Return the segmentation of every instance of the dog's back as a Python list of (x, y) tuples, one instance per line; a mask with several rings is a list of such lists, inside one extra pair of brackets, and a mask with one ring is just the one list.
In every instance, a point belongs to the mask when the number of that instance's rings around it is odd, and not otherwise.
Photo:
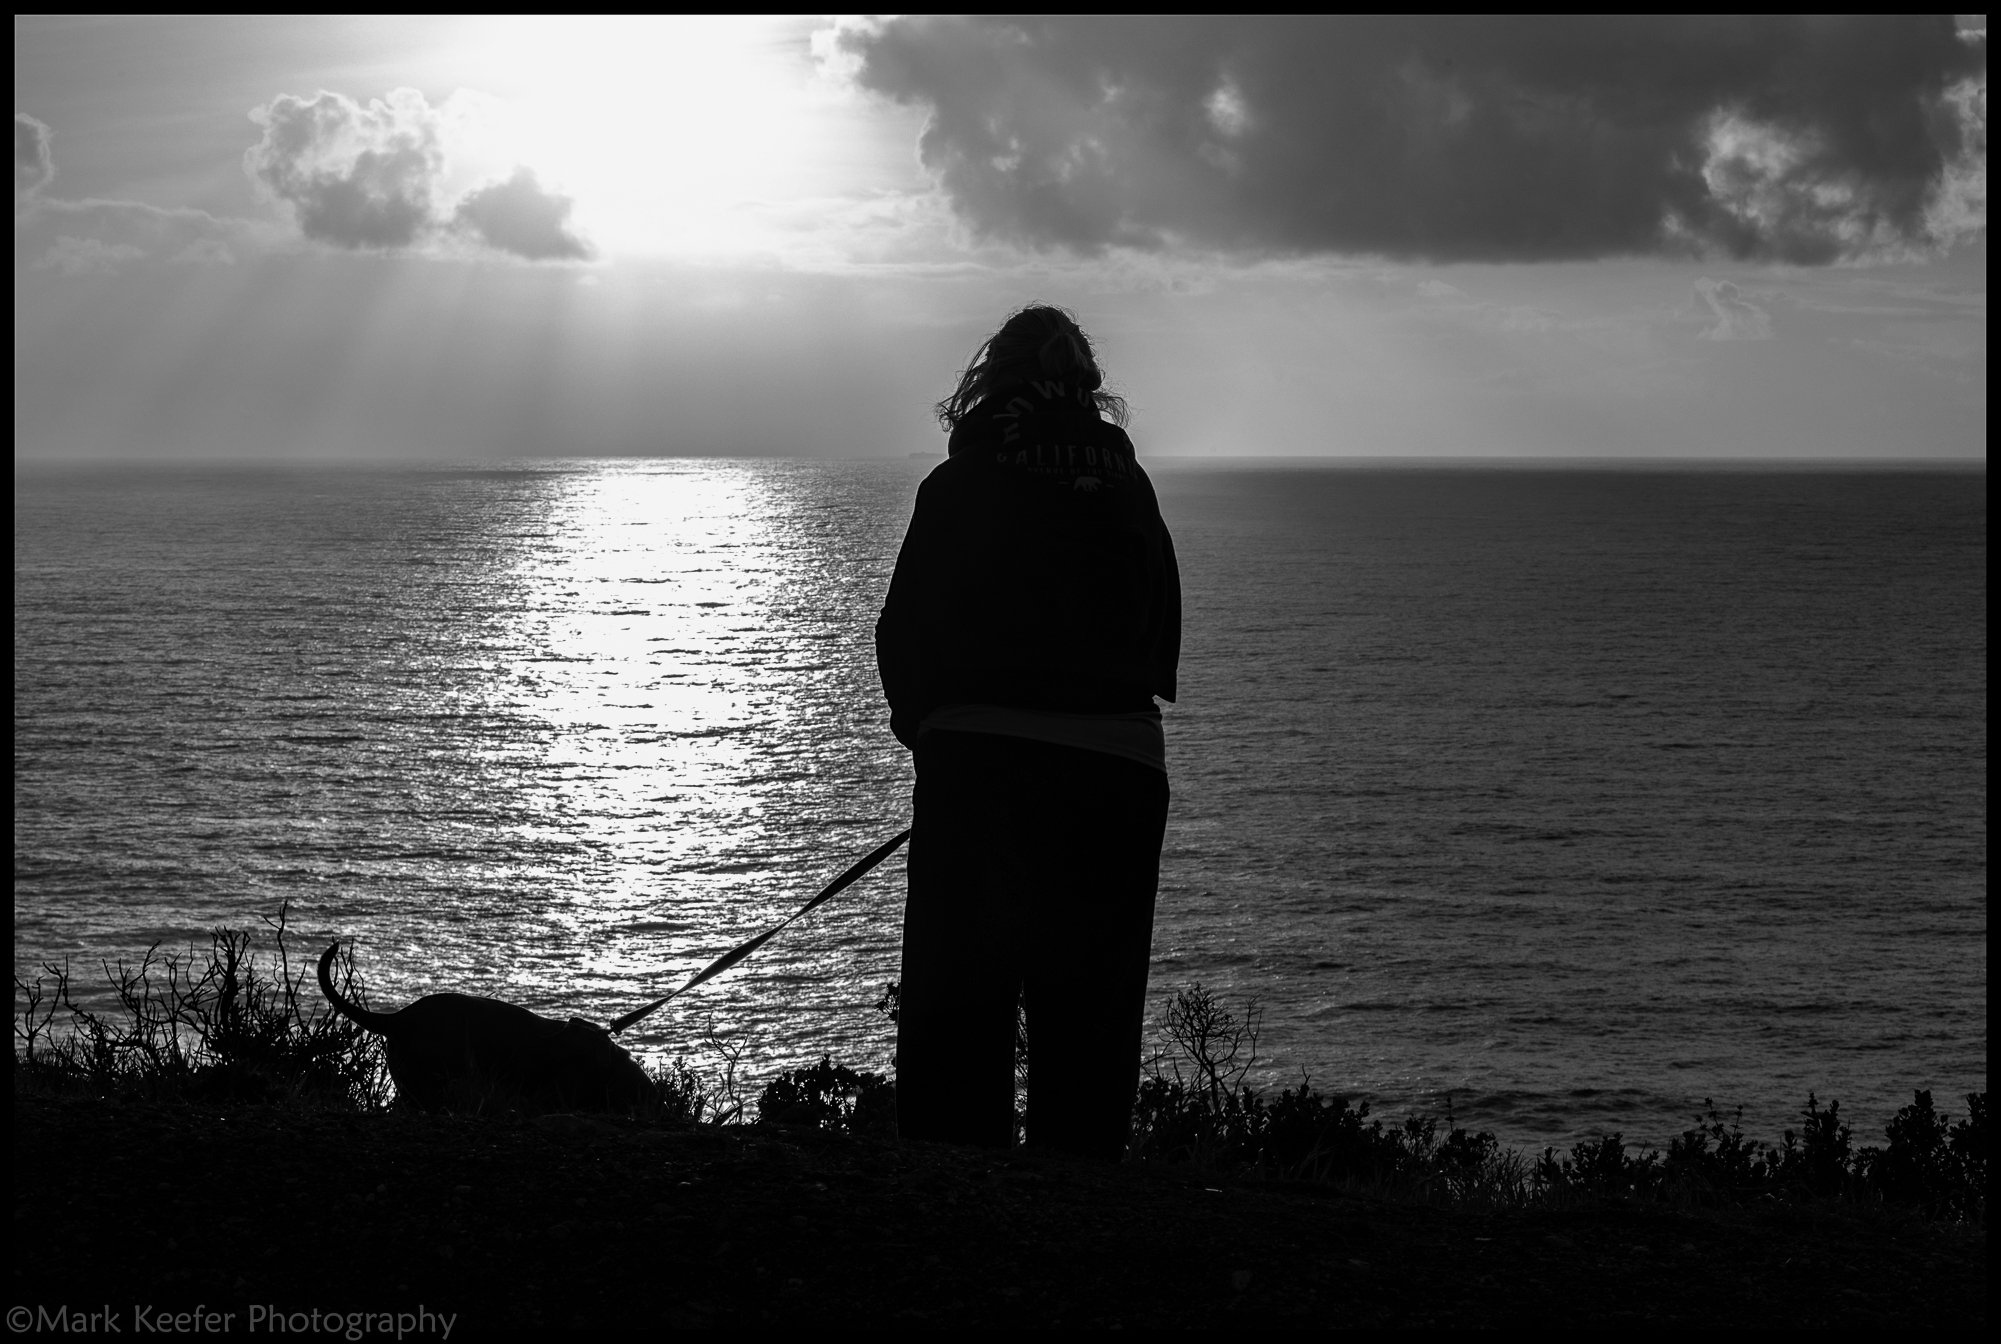
[(319, 959), (319, 979), (323, 994), (338, 1012), (384, 1038), (385, 1055), (401, 1099), (419, 1109), (517, 1099), (572, 1109), (620, 1109), (652, 1098), (655, 1088), (637, 1062), (600, 1026), (576, 1017), (560, 1023), (504, 1001), (449, 992), (427, 995), (392, 1013), (377, 1013), (350, 1002), (335, 990), (331, 973), (337, 942)]

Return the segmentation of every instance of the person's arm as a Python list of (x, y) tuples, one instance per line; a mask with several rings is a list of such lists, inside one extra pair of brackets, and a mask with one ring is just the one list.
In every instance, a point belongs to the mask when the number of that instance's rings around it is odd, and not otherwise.
[(1163, 523), (1160, 528), (1160, 544), (1163, 569), (1157, 600), (1163, 615), (1162, 624), (1154, 643), (1152, 676), (1154, 684), (1152, 693), (1169, 702), (1175, 701), (1177, 694), (1178, 661), (1181, 638), (1181, 596), (1178, 565), (1171, 537)]
[(941, 559), (937, 529), (933, 521), (937, 510), (930, 479), (921, 486), (875, 630), (878, 671), (889, 707), (891, 732), (905, 747), (915, 749), (917, 727), (933, 707), (928, 701), (934, 651), (927, 649), (925, 635), (927, 599)]

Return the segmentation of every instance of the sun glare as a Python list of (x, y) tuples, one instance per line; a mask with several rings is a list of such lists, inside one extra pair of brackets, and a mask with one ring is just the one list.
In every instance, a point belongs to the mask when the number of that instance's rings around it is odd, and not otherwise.
[(736, 252), (756, 247), (769, 226), (769, 206), (810, 191), (816, 152), (816, 105), (828, 97), (808, 54), (809, 21), (740, 16), (498, 18), (478, 21), (468, 32), (466, 56), (497, 96), (482, 113), (484, 156), (516, 158), (575, 201), (577, 224), (597, 241), (617, 251)]

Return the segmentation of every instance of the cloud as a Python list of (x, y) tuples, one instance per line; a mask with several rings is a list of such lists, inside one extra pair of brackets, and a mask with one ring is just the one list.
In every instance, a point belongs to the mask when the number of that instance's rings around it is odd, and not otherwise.
[(1713, 324), (1698, 334), (1703, 338), (1711, 340), (1769, 340), (1773, 334), (1769, 313), (1743, 298), (1735, 283), (1703, 277), (1694, 282), (1695, 304), (1698, 314), (1713, 320)]
[[(1972, 236), (1986, 229), (1987, 92), (1984, 78), (1963, 81), (1946, 90), (1946, 100), (1953, 118), (1963, 130), (1961, 154), (1946, 164), (1940, 185), (1927, 207), (1926, 228), (1934, 235), (1944, 237)], [(1984, 44), (1984, 28), (1979, 33)]]
[[(432, 108), (417, 91), (401, 89), (364, 107), (338, 94), (322, 92), (310, 101), (283, 95), (251, 114), (264, 133), (245, 156), (245, 170), (289, 211), (307, 240), (344, 249), (465, 251), (476, 246), (532, 261), (589, 259), (595, 252), (570, 226), (571, 198), (545, 188), (527, 168), (459, 194), (446, 187), (469, 180), (465, 164), (449, 176), (448, 149), (488, 108), (477, 94)], [(290, 226), (121, 200), (57, 198), (43, 190), (55, 175), (49, 127), (32, 117), (16, 113), (16, 272), (35, 271), (66, 277), (112, 273), (140, 261), (162, 260), (181, 267), (221, 265), (297, 243)]]
[(827, 44), (861, 87), (929, 111), (918, 154), (975, 235), (1038, 249), (1210, 247), (1245, 255), (1348, 253), (1433, 261), (1582, 259), (1621, 254), (1689, 252), (1811, 264), (1945, 244), (1985, 229), (1985, 35), (1957, 33), (1951, 17), (1563, 17), (921, 17), (843, 22)]
[(216, 238), (201, 238), (189, 244), (173, 255), (169, 260), (178, 265), (234, 265), (237, 258), (229, 247)]
[(340, 94), (323, 91), (309, 101), (285, 94), (249, 114), (265, 130), (260, 142), (245, 153), (245, 167), (252, 177), (293, 209), (305, 237), (345, 248), (395, 249), (411, 246), (432, 226), (432, 186), (444, 167), (437, 116), (417, 90), (397, 89), (384, 100), (372, 100), (365, 108)]
[(238, 255), (269, 249), (273, 241), (270, 227), (250, 221), (217, 217), (201, 210), (159, 207), (136, 202), (98, 199), (67, 200), (35, 194), (16, 210), (15, 251), (17, 273), (23, 270), (65, 277), (108, 274), (157, 260), (207, 264), (233, 262)]
[(302, 234), (310, 240), (345, 249), (397, 251), (444, 243), (458, 236), (527, 260), (583, 260), (593, 249), (569, 229), (570, 198), (544, 189), (531, 171), (518, 167), (511, 177), (473, 189), (454, 204), (444, 200), (448, 141), (468, 112), (465, 106), (431, 106), (418, 90), (403, 88), (363, 105), (338, 93), (322, 91), (309, 100), (284, 94), (249, 115), (263, 130), (262, 138), (245, 155), (245, 171), (291, 211)]
[(1562, 324), (1558, 315), (1544, 309), (1529, 305), (1511, 305), (1502, 311), (1498, 320), (1502, 331), (1513, 333), (1545, 334), (1559, 330)]
[(268, 247), (270, 229), (252, 221), (222, 218), (197, 209), (160, 207), (139, 202), (93, 198), (65, 199), (47, 194), (45, 189), (55, 176), (50, 128), (35, 118), (18, 112), (15, 118), (16, 139), (15, 260), (17, 279), (23, 272), (40, 272), (63, 277), (112, 274), (133, 264), (163, 258), (179, 263), (233, 263), (238, 252)]
[(14, 120), (15, 179), (14, 185), (16, 204), (44, 188), (53, 177), (54, 171), (50, 145), (51, 132), (49, 127), (32, 116), (17, 111)]
[(36, 269), (71, 277), (95, 274), (111, 274), (124, 263), (136, 260), (146, 255), (142, 248), (128, 244), (107, 244), (97, 239), (63, 235), (35, 263)]
[(519, 167), (510, 179), (473, 191), (457, 206), (453, 222), (490, 246), (532, 260), (588, 260), (593, 254), (592, 247), (569, 231), (568, 220), (573, 204), (569, 197), (543, 189), (532, 170)]

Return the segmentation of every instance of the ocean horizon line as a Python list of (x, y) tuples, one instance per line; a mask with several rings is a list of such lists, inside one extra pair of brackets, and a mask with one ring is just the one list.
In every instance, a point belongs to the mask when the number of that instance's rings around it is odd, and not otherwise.
[[(1403, 454), (1194, 454), (1142, 452), (1141, 463), (1169, 470), (1196, 468), (1384, 470), (1780, 472), (1986, 472), (1986, 457), (1801, 457), (1725, 457), (1690, 455), (1480, 455), (1442, 456)], [(943, 451), (845, 456), (768, 453), (667, 453), (582, 456), (448, 457), (317, 456), (289, 458), (226, 456), (157, 458), (141, 456), (15, 457), (15, 476), (103, 471), (234, 471), (311, 472), (331, 470), (555, 473), (649, 462), (720, 462), (775, 461), (811, 463), (944, 461)]]

